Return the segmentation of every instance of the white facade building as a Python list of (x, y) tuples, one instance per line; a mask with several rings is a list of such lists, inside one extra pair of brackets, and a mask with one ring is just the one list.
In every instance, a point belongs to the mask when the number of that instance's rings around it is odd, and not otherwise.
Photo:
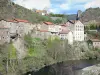
[(79, 20), (75, 22), (73, 33), (75, 34), (73, 34), (74, 36), (74, 40), (77, 41), (84, 41), (84, 26)]
[(72, 45), (73, 43), (73, 33), (70, 31), (68, 34), (68, 39), (67, 37), (68, 41), (68, 44)]

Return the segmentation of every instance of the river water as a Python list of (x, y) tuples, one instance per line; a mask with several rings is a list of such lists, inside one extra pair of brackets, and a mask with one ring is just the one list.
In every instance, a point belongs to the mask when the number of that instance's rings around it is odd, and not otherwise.
[(41, 69), (37, 72), (29, 72), (25, 75), (77, 75), (77, 72), (84, 68), (95, 65), (99, 63), (100, 63), (100, 61), (94, 60), (71, 60), (73, 61), (68, 61), (59, 63), (49, 66), (47, 66)]

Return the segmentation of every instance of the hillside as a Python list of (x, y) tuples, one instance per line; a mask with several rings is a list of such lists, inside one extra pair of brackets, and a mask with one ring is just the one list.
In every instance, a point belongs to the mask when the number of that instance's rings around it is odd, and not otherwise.
[(88, 22), (94, 20), (98, 22), (100, 21), (100, 8), (90, 8), (88, 9), (84, 12), (83, 12), (81, 16), (81, 20), (83, 23)]
[(70, 14), (72, 15), (67, 15), (68, 20), (76, 20), (76, 18), (77, 14)]
[(17, 18), (24, 19), (28, 20), (33, 23), (36, 23), (44, 21), (51, 21), (51, 19), (49, 17), (40, 15), (30, 10), (18, 5), (14, 3), (9, 0), (0, 0), (0, 19), (6, 19)]

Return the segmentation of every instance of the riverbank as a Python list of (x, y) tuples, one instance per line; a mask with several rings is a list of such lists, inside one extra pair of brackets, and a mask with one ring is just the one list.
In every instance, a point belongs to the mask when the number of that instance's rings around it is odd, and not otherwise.
[[(34, 72), (34, 71), (29, 73), (29, 72), (26, 74), (25, 75), (31, 74), (32, 75), (98, 75), (100, 71), (100, 64), (99, 63), (100, 61), (98, 61), (94, 59), (92, 60), (72, 60), (68, 61), (55, 64), (48, 66), (45, 67), (36, 72)], [(97, 64), (99, 65), (96, 65)]]
[(81, 70), (77, 71), (77, 73), (75, 74), (80, 75), (100, 75), (100, 64), (96, 64), (98, 65), (92, 65), (94, 66), (87, 67)]

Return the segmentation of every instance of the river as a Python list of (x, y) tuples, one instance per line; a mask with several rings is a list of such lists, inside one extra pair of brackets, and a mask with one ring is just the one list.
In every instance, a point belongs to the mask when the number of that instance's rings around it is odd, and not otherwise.
[(71, 60), (73, 61), (68, 61), (55, 64), (51, 65), (52, 66), (47, 66), (41, 69), (37, 72), (29, 72), (25, 75), (77, 75), (77, 72), (84, 68), (95, 65), (99, 63), (100, 63), (100, 61), (94, 60)]

